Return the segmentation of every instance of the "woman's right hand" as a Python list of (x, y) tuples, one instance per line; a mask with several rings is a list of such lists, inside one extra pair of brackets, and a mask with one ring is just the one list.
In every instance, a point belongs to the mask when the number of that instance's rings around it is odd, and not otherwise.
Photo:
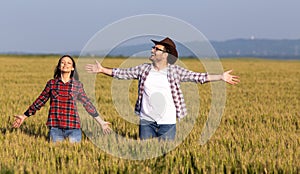
[(20, 126), (24, 121), (27, 117), (28, 116), (22, 115), (15, 115), (15, 117), (14, 115), (15, 119), (12, 126), (14, 127), (12, 128), (19, 128)]

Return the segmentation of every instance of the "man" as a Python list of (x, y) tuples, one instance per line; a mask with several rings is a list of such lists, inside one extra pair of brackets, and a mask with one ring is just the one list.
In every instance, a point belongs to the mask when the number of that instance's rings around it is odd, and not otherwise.
[(120, 79), (135, 79), (139, 80), (138, 91), (138, 98), (135, 107), (135, 111), (140, 117), (139, 133), (140, 139), (148, 139), (152, 137), (157, 137), (163, 140), (169, 139), (172, 140), (175, 138), (176, 130), (176, 118), (182, 118), (187, 115), (186, 107), (181, 89), (180, 88), (180, 82), (194, 82), (202, 84), (206, 82), (222, 80), (230, 84), (237, 84), (239, 81), (239, 76), (230, 75), (232, 70), (227, 71), (220, 75), (211, 75), (207, 73), (200, 73), (191, 71), (174, 64), (178, 58), (178, 54), (175, 43), (168, 37), (160, 41), (151, 40), (156, 45), (152, 47), (150, 59), (153, 63), (145, 63), (134, 67), (122, 69), (120, 68), (111, 68), (103, 67), (100, 63), (96, 61), (96, 64), (87, 64), (85, 68), (90, 73), (101, 73)]

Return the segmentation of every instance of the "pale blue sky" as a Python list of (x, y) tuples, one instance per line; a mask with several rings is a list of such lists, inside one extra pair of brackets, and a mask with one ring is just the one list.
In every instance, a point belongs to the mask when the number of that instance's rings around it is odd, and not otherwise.
[[(238, 38), (249, 38), (254, 35), (257, 38), (280, 39), (300, 39), (300, 13), (299, 9), (300, 5), (300, 0), (209, 0), (177, 1), (166, 0), (162, 1), (154, 0), (150, 1), (136, 0), (111, 0), (107, 1), (93, 0), (81, 1), (83, 0), (53, 0), (49, 1), (37, 0), (2, 0), (0, 4), (0, 53), (6, 52), (51, 53), (61, 53), (71, 51), (80, 51), (91, 37), (106, 26), (121, 19), (135, 15), (150, 14), (160, 14), (174, 17), (184, 21), (194, 26), (200, 31), (210, 40), (215, 40), (220, 41)], [(157, 27), (153, 22), (153, 27)]]

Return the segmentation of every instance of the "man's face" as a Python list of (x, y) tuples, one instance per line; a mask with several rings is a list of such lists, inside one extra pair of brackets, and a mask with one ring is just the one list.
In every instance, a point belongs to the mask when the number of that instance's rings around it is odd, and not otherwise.
[(165, 52), (165, 46), (161, 45), (156, 45), (152, 47), (151, 53), (151, 57), (149, 59), (154, 62), (158, 62), (165, 61), (167, 62), (167, 59), (168, 53)]

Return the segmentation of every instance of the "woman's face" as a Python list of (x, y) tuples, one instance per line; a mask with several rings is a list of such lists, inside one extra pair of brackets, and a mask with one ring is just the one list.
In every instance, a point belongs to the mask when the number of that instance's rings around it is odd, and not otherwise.
[(74, 70), (73, 64), (72, 60), (68, 57), (64, 57), (61, 59), (60, 68), (61, 72), (65, 73), (69, 73), (73, 70)]

